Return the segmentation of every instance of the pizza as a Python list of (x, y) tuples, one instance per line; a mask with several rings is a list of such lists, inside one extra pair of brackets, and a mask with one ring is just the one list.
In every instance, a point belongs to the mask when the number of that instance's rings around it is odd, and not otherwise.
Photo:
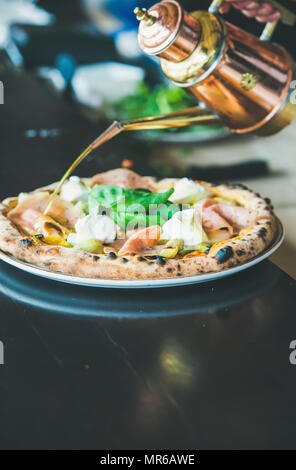
[(120, 168), (95, 175), (91, 178), (70, 177), (64, 184), (59, 194), (54, 199), (46, 216), (44, 210), (57, 183), (6, 199), (0, 205), (0, 249), (16, 258), (50, 270), (76, 276), (106, 279), (148, 279), (171, 278), (221, 271), (247, 262), (265, 250), (277, 235), (278, 226), (270, 200), (261, 196), (242, 185), (216, 184), (182, 178), (167, 178), (159, 180), (152, 177), (144, 177), (128, 169)]

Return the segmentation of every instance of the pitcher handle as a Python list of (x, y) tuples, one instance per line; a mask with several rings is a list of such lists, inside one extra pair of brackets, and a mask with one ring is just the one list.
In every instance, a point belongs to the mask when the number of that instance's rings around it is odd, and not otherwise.
[[(290, 26), (294, 26), (296, 23), (296, 14), (291, 12), (276, 1), (274, 0), (267, 0), (270, 4), (280, 11), (281, 15), (281, 18), (275, 21), (270, 22), (266, 23), (264, 28), (260, 37), (261, 40), (268, 41), (271, 39), (274, 32), (280, 20), (284, 23)], [(213, 0), (208, 10), (211, 13), (218, 14), (220, 8), (224, 2), (224, 0)]]

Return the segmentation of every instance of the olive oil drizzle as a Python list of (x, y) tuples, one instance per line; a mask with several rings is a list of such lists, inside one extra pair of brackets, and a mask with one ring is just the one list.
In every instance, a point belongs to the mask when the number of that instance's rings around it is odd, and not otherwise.
[(50, 196), (46, 206), (43, 212), (44, 216), (49, 213), (53, 201), (60, 191), (63, 185), (66, 180), (73, 172), (80, 163), (96, 148), (100, 146), (104, 143), (111, 139), (124, 130), (121, 124), (116, 121), (114, 121), (111, 126), (110, 126), (97, 138), (80, 154), (68, 169), (63, 176)]
[(123, 131), (153, 130), (160, 129), (177, 128), (189, 126), (208, 125), (214, 125), (221, 124), (221, 121), (207, 109), (202, 109), (197, 107), (193, 107), (185, 110), (175, 112), (156, 116), (148, 117), (141, 119), (127, 121), (121, 122), (115, 121), (98, 137), (83, 151), (68, 169), (59, 182), (51, 195), (43, 212), (44, 215), (48, 214), (54, 199), (58, 194), (67, 178), (71, 175), (78, 165), (95, 149), (111, 139)]

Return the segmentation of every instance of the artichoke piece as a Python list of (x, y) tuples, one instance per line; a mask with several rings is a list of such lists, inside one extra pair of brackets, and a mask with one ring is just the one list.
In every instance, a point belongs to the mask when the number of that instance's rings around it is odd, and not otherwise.
[(166, 247), (171, 248), (178, 248), (178, 250), (182, 250), (184, 246), (184, 243), (182, 239), (172, 239), (166, 243)]
[(104, 245), (99, 241), (94, 239), (90, 239), (83, 242), (81, 242), (75, 245), (77, 247), (83, 250), (84, 251), (92, 253), (101, 254), (104, 252)]
[(211, 246), (212, 245), (206, 242), (203, 242), (199, 244), (190, 248), (184, 249), (183, 249), (178, 253), (183, 256), (188, 254), (193, 251), (197, 251), (202, 252), (207, 254)]
[(209, 251), (210, 247), (211, 249), (211, 244), (207, 242), (203, 242), (199, 244), (195, 249), (197, 251), (199, 251), (204, 252)]
[[(66, 241), (67, 237), (70, 232), (71, 231), (56, 220), (49, 216), (42, 214), (36, 219), (34, 226), (36, 232), (40, 239), (44, 242), (51, 245), (58, 245), (68, 247), (72, 246)], [(36, 240), (39, 238), (34, 237)]]
[(162, 257), (169, 258), (173, 258), (178, 254), (179, 250), (182, 250), (184, 245), (183, 240), (179, 239), (171, 239), (173, 240), (169, 240), (166, 244), (166, 248), (165, 248), (160, 252), (160, 256)]
[(45, 238), (50, 237), (57, 237), (62, 239), (66, 239), (68, 234), (70, 233), (70, 230), (64, 226), (57, 220), (47, 215), (41, 214), (36, 220), (34, 224), (34, 229), (38, 234), (42, 234)]
[(161, 249), (160, 255), (161, 257), (168, 258), (174, 258), (178, 253), (178, 247), (174, 247), (176, 248), (166, 248), (162, 250)]
[[(41, 241), (47, 244), (52, 245), (57, 245), (67, 247), (71, 248), (69, 247), (73, 246), (69, 243), (63, 238), (58, 236), (53, 235), (49, 235), (51, 236), (43, 237)], [(40, 243), (40, 239), (36, 238), (36, 236), (35, 235), (34, 240), (38, 240), (39, 244)]]
[(88, 214), (88, 203), (83, 201), (78, 201), (74, 206), (77, 210), (83, 214)]

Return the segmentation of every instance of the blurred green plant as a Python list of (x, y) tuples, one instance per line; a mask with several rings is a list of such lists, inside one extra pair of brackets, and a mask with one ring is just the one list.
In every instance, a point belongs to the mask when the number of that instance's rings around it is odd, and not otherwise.
[[(117, 119), (122, 120), (127, 120), (138, 119), (150, 116), (169, 113), (188, 108), (188, 107), (197, 106), (197, 101), (191, 97), (181, 88), (165, 84), (160, 84), (151, 89), (145, 82), (141, 82), (134, 94), (126, 96), (112, 105), (113, 111), (115, 111)], [(168, 129), (159, 131), (157, 132), (177, 131), (181, 132), (196, 131), (207, 128), (209, 126), (203, 126), (195, 127), (193, 126), (180, 129)]]
[(157, 85), (152, 90), (146, 83), (142, 82), (138, 85), (137, 91), (133, 94), (127, 96), (115, 103), (115, 107), (120, 116), (121, 119), (126, 120), (146, 117), (146, 116), (169, 113), (175, 111), (181, 110), (184, 108), (198, 105), (196, 101), (187, 94), (182, 88), (174, 87), (164, 84)]

